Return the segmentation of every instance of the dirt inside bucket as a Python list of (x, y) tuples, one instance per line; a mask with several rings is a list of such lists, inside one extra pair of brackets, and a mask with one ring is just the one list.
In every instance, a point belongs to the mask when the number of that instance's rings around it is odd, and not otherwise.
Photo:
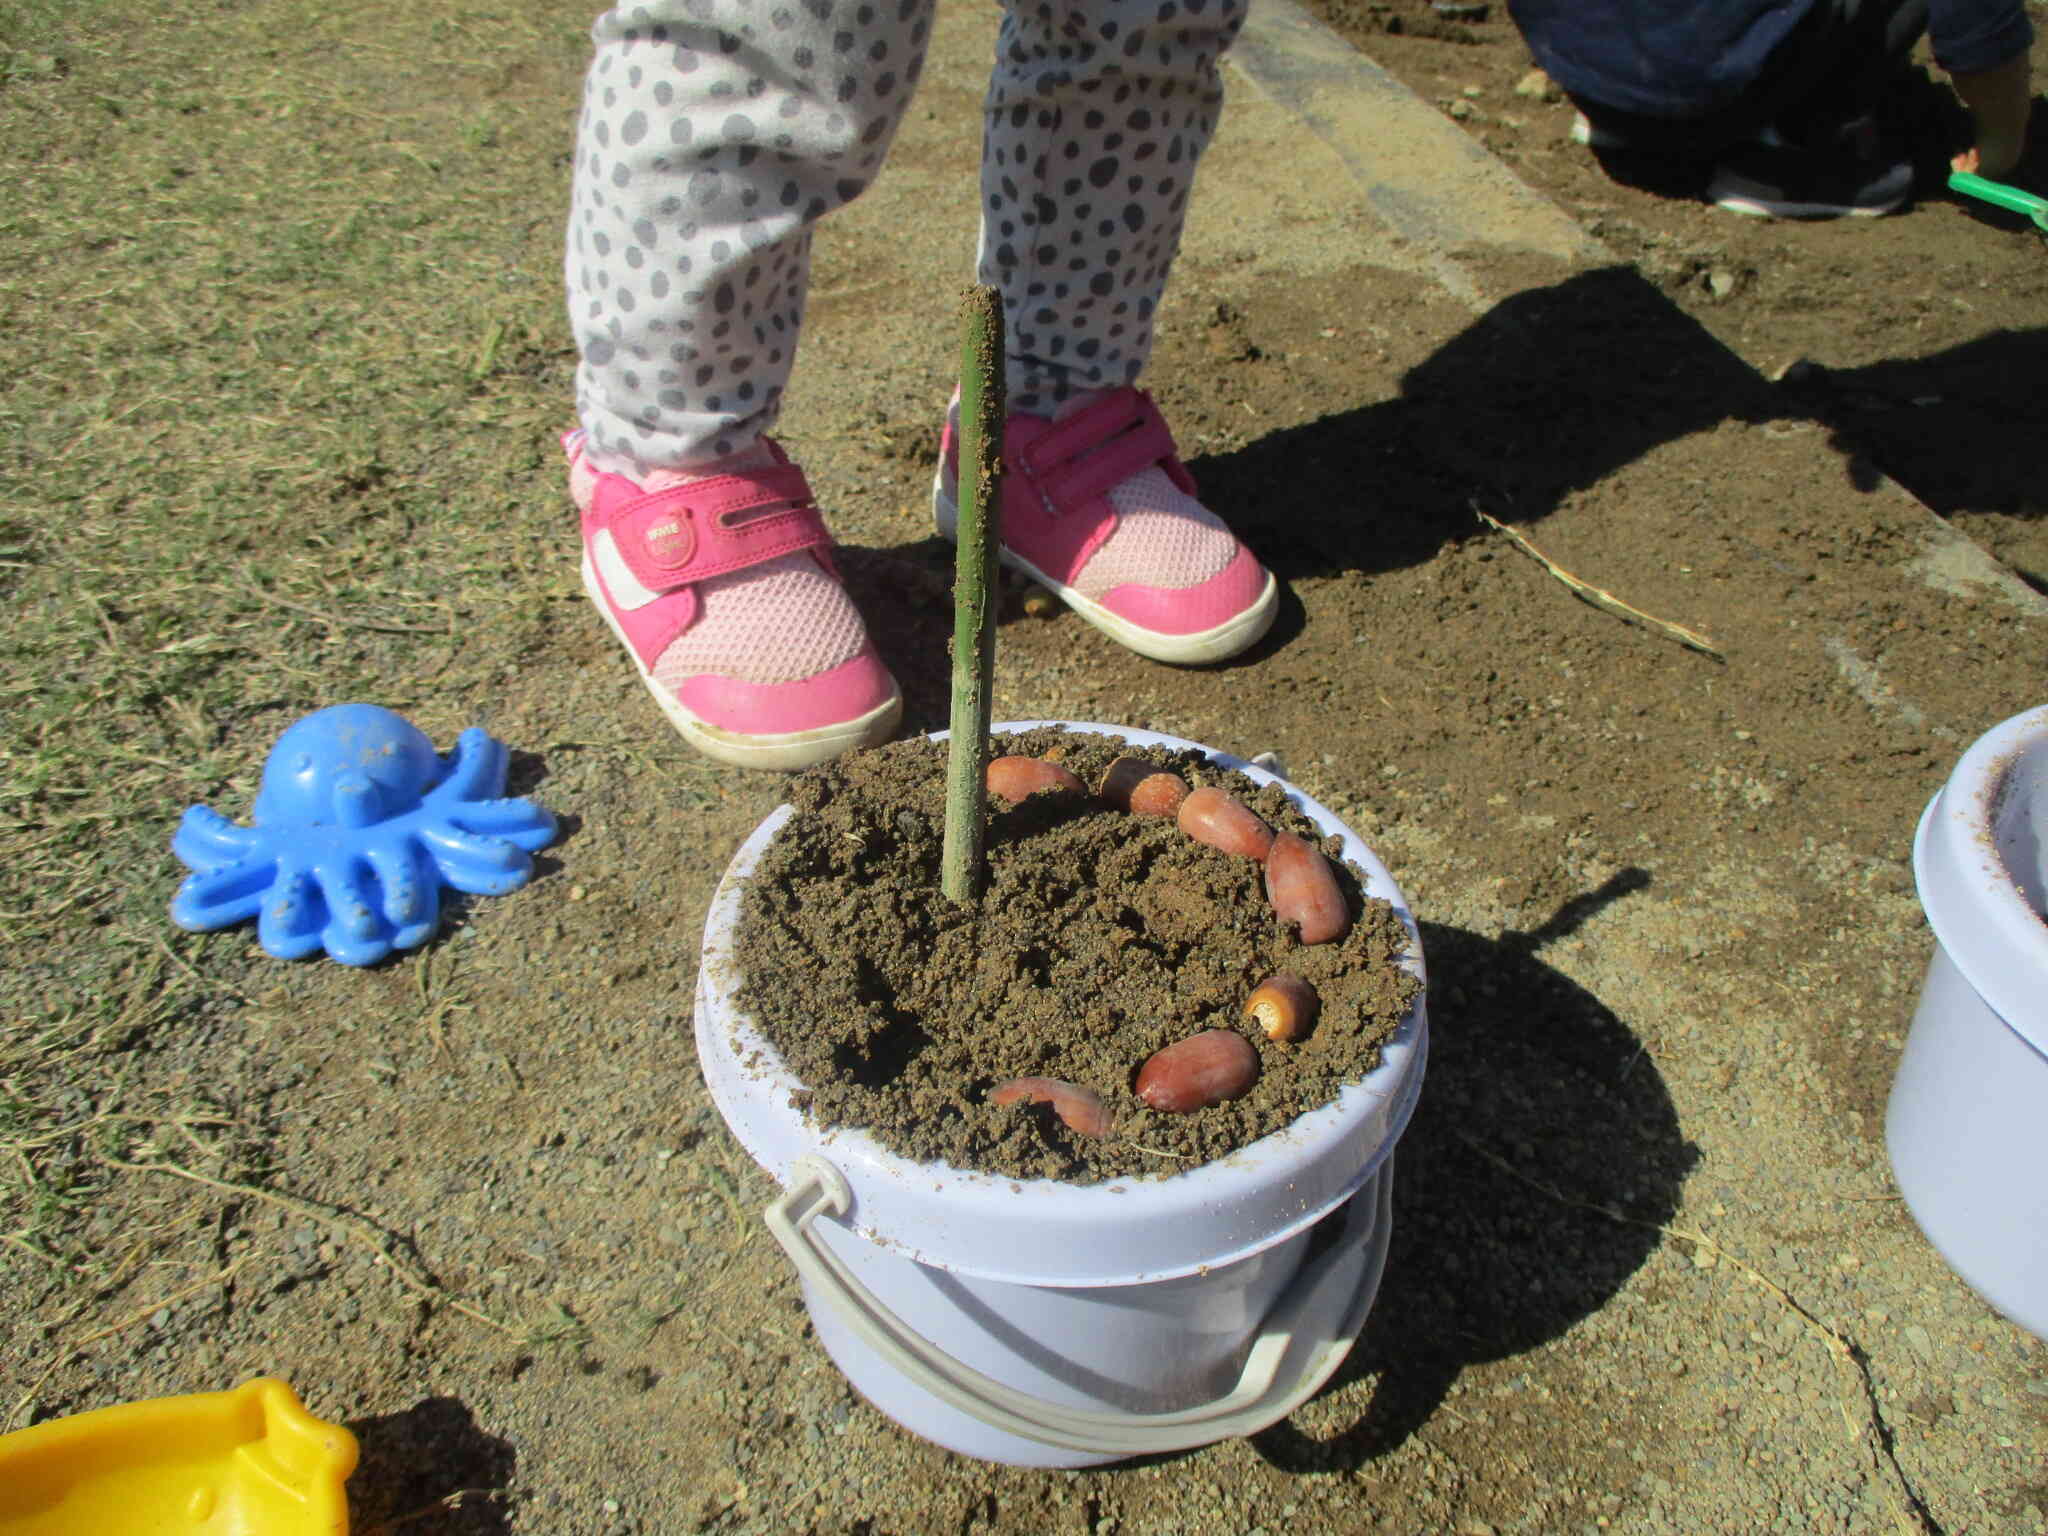
[[(1319, 1107), (1379, 1064), (1382, 1045), (1408, 1009), (1418, 984), (1397, 962), (1411, 939), (1388, 902), (1363, 897), (1358, 876), (1283, 793), (1185, 750), (1135, 749), (1117, 739), (1044, 728), (995, 738), (993, 753), (1054, 757), (1093, 787), (1116, 756), (1135, 755), (1240, 796), (1273, 826), (1315, 840), (1333, 858), (1356, 922), (1340, 941), (1306, 946), (1270, 910), (1260, 863), (1191, 841), (1171, 819), (1126, 815), (1085, 794), (1045, 792), (1014, 806), (989, 797), (988, 882), (977, 904), (953, 904), (940, 891), (946, 748), (923, 737), (848, 755), (791, 781), (792, 817), (774, 839), (745, 891), (736, 943), (745, 978), (738, 1001), (804, 1085), (806, 1111), (820, 1128), (862, 1127), (897, 1155), (976, 1171), (1079, 1182), (1174, 1173), (1230, 1153)], [(1256, 1085), (1240, 1098), (1181, 1115), (1155, 1112), (1135, 1095), (1135, 1074), (1152, 1053), (1208, 1028), (1234, 1028), (1255, 1044), (1262, 1064)], [(1117, 1116), (1108, 1136), (1073, 1133), (1047, 1105), (991, 1105), (989, 1089), (1019, 1075), (1052, 1077), (1095, 1089)], [(1316, 988), (1322, 1006), (1314, 1031), (1298, 1043), (1272, 1043), (1242, 1009), (1254, 986), (1277, 971), (1297, 974)]]

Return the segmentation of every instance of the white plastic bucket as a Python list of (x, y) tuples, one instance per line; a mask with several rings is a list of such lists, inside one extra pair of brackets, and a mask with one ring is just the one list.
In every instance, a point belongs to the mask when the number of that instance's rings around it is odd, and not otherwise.
[[(1410, 1116), (1423, 1079), (1427, 1030), (1422, 993), (1385, 1047), (1383, 1065), (1328, 1104), (1227, 1158), (1169, 1177), (1084, 1186), (1001, 1177), (901, 1159), (859, 1131), (820, 1132), (791, 1103), (800, 1085), (732, 1001), (741, 977), (733, 948), (743, 883), (788, 815), (787, 805), (766, 818), (735, 855), (709, 909), (696, 1001), (696, 1038), (705, 1080), (731, 1130), (785, 1191), (765, 1212), (769, 1227), (796, 1264), (818, 1338), (852, 1384), (873, 1404), (911, 1432), (965, 1455), (1022, 1466), (1078, 1467), (1194, 1446), (1267, 1427), (1307, 1399), (1341, 1364), (1376, 1293), (1391, 1228), (1392, 1151)], [(1380, 862), (1326, 810), (1283, 783), (1296, 807), (1343, 843), (1369, 894), (1389, 900), (1412, 935), (1408, 967), (1422, 980), (1420, 937), (1404, 897)], [(1190, 742), (1145, 731), (1060, 722), (1066, 729), (1112, 735), (1134, 744), (1193, 749), (1262, 783), (1281, 782), (1259, 768)], [(1341, 1229), (1311, 1257), (1312, 1228), (1343, 1207)], [(1047, 721), (997, 725), (1016, 732)]]
[(1925, 810), (1914, 842), (1914, 866), (1920, 898), (1937, 943), (1895, 1080), (1887, 1113), (1887, 1143), (1897, 1182), (1917, 1223), (1953, 1269), (1999, 1311), (2037, 1335), (2048, 1337), (2048, 704), (2007, 720), (1975, 742)]

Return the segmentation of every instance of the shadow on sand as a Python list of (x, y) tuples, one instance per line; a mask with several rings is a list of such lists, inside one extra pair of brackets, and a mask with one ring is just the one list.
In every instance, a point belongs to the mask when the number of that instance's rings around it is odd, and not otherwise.
[(1365, 1330), (1329, 1390), (1373, 1376), (1379, 1378), (1361, 1417), (1333, 1434), (1313, 1438), (1286, 1420), (1253, 1438), (1254, 1449), (1277, 1468), (1303, 1472), (1355, 1467), (1398, 1446), (1430, 1417), (1464, 1368), (1520, 1354), (1558, 1337), (1610, 1300), (1657, 1247), (1698, 1155), (1682, 1134), (1671, 1100), (1643, 1042), (1599, 1000), (1538, 958), (1543, 946), (1569, 933), (1595, 910), (1649, 884), (1642, 870), (1627, 870), (1600, 890), (1574, 899), (1539, 929), (1490, 940), (1458, 928), (1422, 924), (1430, 975), (1431, 1056), (1421, 1101), (1398, 1149), (1394, 1228), (1385, 1277)]
[(512, 1445), (481, 1430), (467, 1405), (451, 1397), (429, 1397), (405, 1411), (354, 1421), (347, 1426), (358, 1439), (361, 1456), (349, 1485), (353, 1528), (367, 1536), (386, 1531), (432, 1531), (447, 1536), (502, 1536), (512, 1530), (508, 1510), (516, 1459)]

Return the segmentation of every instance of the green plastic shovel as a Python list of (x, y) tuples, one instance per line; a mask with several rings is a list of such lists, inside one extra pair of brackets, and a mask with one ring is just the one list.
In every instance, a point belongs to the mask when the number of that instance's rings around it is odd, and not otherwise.
[(1966, 172), (1952, 172), (1948, 182), (1952, 189), (2008, 210), (2026, 215), (2043, 231), (2048, 231), (2048, 200), (2009, 185)]

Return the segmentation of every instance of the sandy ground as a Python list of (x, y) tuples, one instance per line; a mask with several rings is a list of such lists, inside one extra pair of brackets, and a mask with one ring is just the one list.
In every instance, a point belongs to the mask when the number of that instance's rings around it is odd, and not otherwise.
[[(1789, 395), (1701, 281), (1677, 282), (1644, 231), (1700, 210), (1610, 207), (1605, 228), (1535, 191), (1448, 117), (1270, 5), (1236, 67), (1149, 379), (1199, 478), (1287, 585), (1275, 634), (1238, 665), (1188, 672), (1136, 660), (1070, 617), (1005, 616), (996, 715), (1130, 723), (1281, 761), (1298, 784), (1351, 821), (1400, 880), (1423, 927), (1434, 1047), (1421, 1104), (1400, 1150), (1387, 1278), (1353, 1357), (1322, 1396), (1257, 1437), (1106, 1470), (1034, 1472), (960, 1459), (901, 1432), (854, 1393), (814, 1340), (801, 1295), (757, 1215), (775, 1187), (736, 1147), (707, 1097), (688, 1042), (697, 939), (716, 876), (778, 784), (690, 759), (584, 607), (553, 604), (476, 716), (519, 750), (514, 787), (562, 813), (568, 833), (527, 891), (471, 906), (428, 950), (364, 973), (213, 943), (199, 957), (220, 998), (203, 1031), (138, 1068), (166, 1086), (202, 1080), (264, 1128), (234, 1189), (136, 1173), (107, 1228), (147, 1215), (236, 1277), (164, 1306), (146, 1325), (49, 1356), (50, 1333), (16, 1327), (0, 1361), (23, 1420), (275, 1372), (364, 1441), (352, 1494), (359, 1531), (667, 1533), (1842, 1532), (2048, 1532), (2048, 1352), (1977, 1299), (1923, 1239), (1892, 1186), (1881, 1132), (1889, 1083), (1930, 948), (1907, 861), (1913, 819), (1971, 738), (2041, 698), (2048, 601), (1885, 476), (1840, 404)], [(946, 5), (925, 87), (885, 177), (820, 239), (810, 334), (784, 432), (828, 498), (850, 576), (908, 695), (907, 730), (943, 725), (948, 551), (931, 536), (924, 492), (954, 361), (927, 302), (962, 282), (971, 254), (978, 99), (994, 9)], [(1801, 345), (1748, 310), (1774, 346), (1882, 380), (1924, 356), (1915, 340), (1808, 319)], [(1480, 511), (1644, 612), (1709, 636), (1714, 655), (1585, 603)], [(1898, 229), (1957, 249), (2023, 237), (1927, 207)], [(1797, 257), (1847, 265), (1863, 230), (1745, 232)], [(573, 559), (567, 510), (550, 466), (534, 472), (530, 518)], [(1976, 316), (1976, 341), (2038, 364), (2041, 332)], [(561, 111), (562, 70), (533, 85), (532, 110)], [(2024, 538), (2040, 504), (1993, 507)], [(28, 1270), (24, 1317), (54, 1305)]]

